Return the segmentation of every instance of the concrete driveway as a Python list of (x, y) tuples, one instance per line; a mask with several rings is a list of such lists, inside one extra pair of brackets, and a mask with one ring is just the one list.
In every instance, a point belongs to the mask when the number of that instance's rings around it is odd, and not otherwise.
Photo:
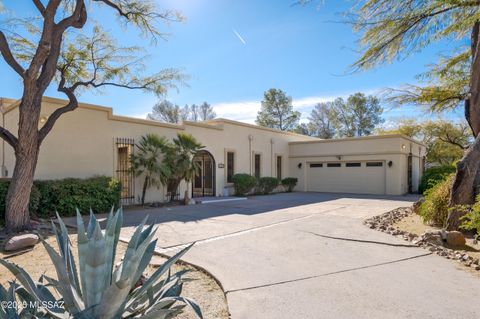
[[(416, 247), (409, 247), (408, 243), (389, 235), (369, 229), (362, 224), (363, 219), (403, 206), (410, 206), (416, 197), (391, 197), (312, 193), (292, 193), (254, 197), (241, 201), (223, 202), (166, 209), (152, 209), (125, 213), (125, 222), (133, 226), (147, 213), (159, 226), (158, 251), (171, 255), (188, 243), (198, 242), (183, 259), (206, 269), (219, 279), (225, 289), (232, 318), (313, 318), (317, 319), (330, 318), (447, 318), (480, 319), (480, 278), (458, 269), (454, 263)], [(122, 236), (130, 236), (133, 227), (125, 227)], [(338, 238), (356, 239), (360, 241), (347, 241)]]

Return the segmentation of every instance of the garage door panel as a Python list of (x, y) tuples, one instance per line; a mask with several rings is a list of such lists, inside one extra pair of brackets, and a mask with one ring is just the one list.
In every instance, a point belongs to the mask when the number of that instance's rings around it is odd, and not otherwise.
[[(341, 163), (341, 167), (328, 167), (328, 163), (313, 163), (307, 167), (308, 172), (307, 177), (307, 190), (317, 192), (340, 192), (351, 193), (374, 194), (385, 194), (385, 164), (380, 161), (368, 163), (376, 163), (368, 165), (372, 165), (367, 167), (366, 162), (349, 162), (352, 167), (347, 167), (347, 163)], [(361, 166), (355, 166), (359, 163)], [(340, 163), (335, 163), (337, 165)]]

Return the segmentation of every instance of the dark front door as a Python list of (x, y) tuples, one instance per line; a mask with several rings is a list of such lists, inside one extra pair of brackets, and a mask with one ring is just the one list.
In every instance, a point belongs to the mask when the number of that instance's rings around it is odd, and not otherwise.
[(201, 151), (195, 156), (194, 160), (197, 164), (200, 169), (197, 175), (194, 179), (192, 187), (193, 187), (192, 195), (194, 197), (215, 196), (215, 163), (213, 157), (210, 153), (205, 151)]

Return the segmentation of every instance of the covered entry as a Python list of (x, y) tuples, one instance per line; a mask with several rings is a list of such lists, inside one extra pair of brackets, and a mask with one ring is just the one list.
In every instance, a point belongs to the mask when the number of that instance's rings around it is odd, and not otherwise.
[(385, 161), (352, 161), (350, 162), (329, 162), (307, 163), (307, 191), (322, 192), (356, 193), (369, 194), (385, 194), (386, 190)]
[(197, 164), (199, 168), (199, 173), (194, 179), (192, 185), (192, 196), (194, 197), (215, 196), (215, 162), (213, 157), (210, 152), (206, 151), (200, 151), (194, 158), (194, 160)]

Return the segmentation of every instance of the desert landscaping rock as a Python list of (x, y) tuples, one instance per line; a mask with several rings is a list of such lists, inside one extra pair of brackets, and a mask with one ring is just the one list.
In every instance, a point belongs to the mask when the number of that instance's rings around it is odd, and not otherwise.
[(414, 213), (414, 206), (410, 207), (405, 207), (399, 208), (381, 215), (375, 216), (364, 221), (364, 224), (371, 229), (394, 235), (400, 235), (405, 241), (409, 241), (416, 245), (445, 258), (455, 260), (470, 268), (480, 271), (480, 261), (465, 253), (461, 253), (444, 246), (455, 247), (463, 247), (466, 243), (465, 237), (461, 232), (455, 231), (448, 231), (431, 230), (424, 233), (420, 236), (416, 234), (397, 229), (393, 225), (397, 222), (405, 218)]
[(39, 237), (35, 234), (23, 234), (21, 235), (15, 236), (10, 238), (5, 244), (4, 250), (7, 251), (15, 251), (27, 248), (33, 246), (38, 243), (39, 239)]
[(451, 231), (446, 233), (446, 238), (447, 244), (451, 245), (452, 246), (456, 246), (458, 247), (463, 246), (467, 243), (466, 242), (464, 235), (461, 232), (457, 231)]

